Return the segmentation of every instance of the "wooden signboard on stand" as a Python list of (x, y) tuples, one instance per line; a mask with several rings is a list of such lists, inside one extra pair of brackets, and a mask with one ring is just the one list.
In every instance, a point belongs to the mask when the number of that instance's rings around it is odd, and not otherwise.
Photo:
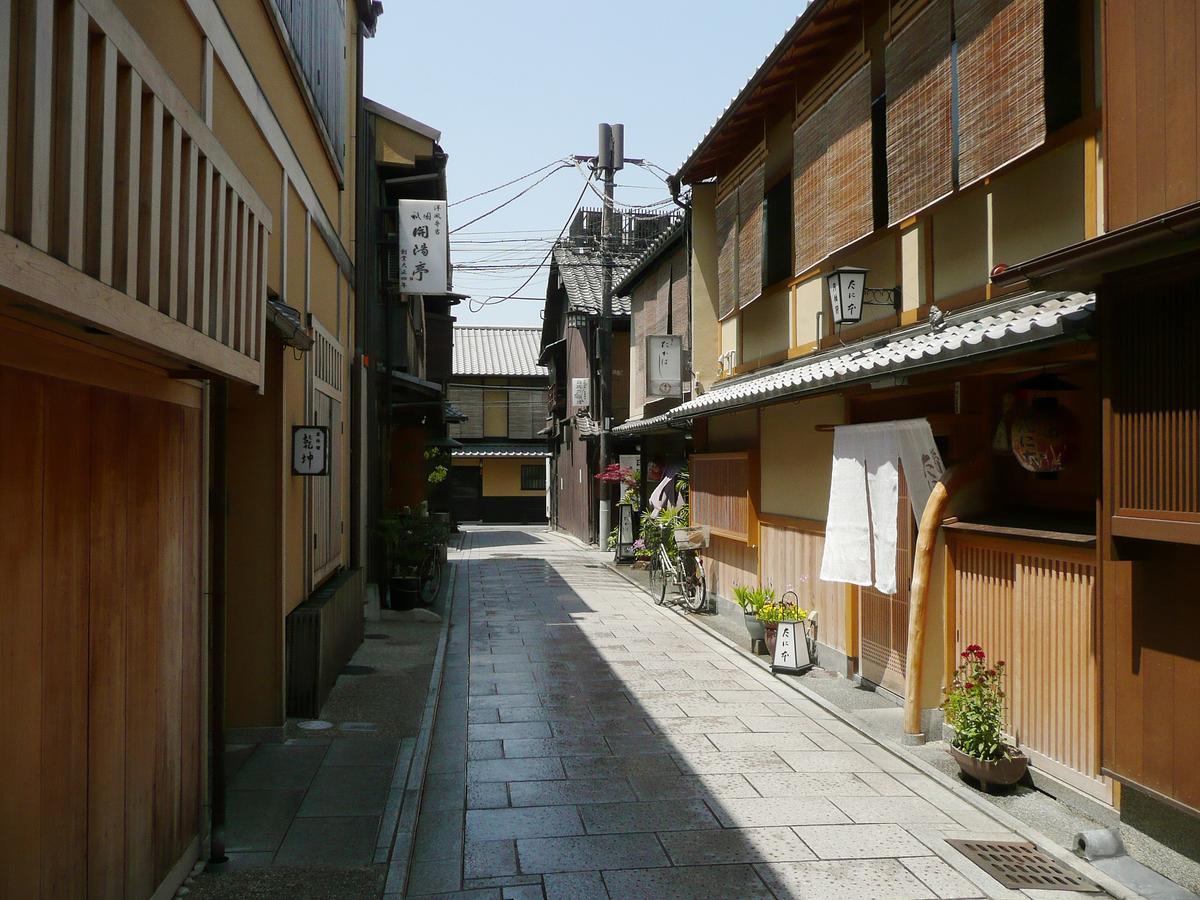
[(781, 621), (778, 626), (777, 636), (771, 670), (776, 673), (799, 674), (808, 670), (813, 664), (811, 660), (803, 623), (799, 621)]

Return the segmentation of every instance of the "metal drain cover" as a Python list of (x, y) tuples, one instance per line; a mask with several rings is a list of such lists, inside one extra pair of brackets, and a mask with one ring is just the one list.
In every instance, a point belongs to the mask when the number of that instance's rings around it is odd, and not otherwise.
[(1025, 842), (953, 840), (946, 841), (1008, 889), (1032, 889), (1089, 892), (1101, 892), (1097, 886), (1037, 848), (1033, 843)]

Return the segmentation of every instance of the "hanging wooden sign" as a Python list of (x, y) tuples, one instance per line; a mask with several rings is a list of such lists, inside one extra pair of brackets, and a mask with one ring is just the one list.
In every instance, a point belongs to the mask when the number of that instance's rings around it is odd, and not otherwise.
[(793, 674), (797, 674), (808, 670), (813, 664), (810, 657), (807, 640), (802, 621), (781, 621), (778, 626), (777, 636), (772, 664), (772, 671)]

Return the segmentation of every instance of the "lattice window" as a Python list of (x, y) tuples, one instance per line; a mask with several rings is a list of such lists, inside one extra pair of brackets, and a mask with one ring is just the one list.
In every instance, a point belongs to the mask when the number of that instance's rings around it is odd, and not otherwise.
[(748, 541), (751, 525), (750, 492), (750, 459), (748, 453), (695, 454), (691, 459), (691, 484), (690, 496), (692, 520), (695, 524), (709, 526), (712, 533), (735, 540)]
[(311, 573), (314, 584), (335, 570), (343, 561), (343, 539), (344, 525), (341, 486), (341, 472), (344, 455), (343, 408), (346, 361), (344, 351), (337, 339), (313, 318), (314, 344), (310, 352), (310, 371), (312, 378), (312, 424), (328, 427), (330, 436), (329, 446), (330, 460), (329, 475), (309, 478), (309, 516), (311, 527)]
[(447, 391), (447, 399), (468, 418), (465, 422), (448, 425), (449, 436), (457, 438), (479, 439), (483, 437), (483, 388), (460, 385), (450, 385)]

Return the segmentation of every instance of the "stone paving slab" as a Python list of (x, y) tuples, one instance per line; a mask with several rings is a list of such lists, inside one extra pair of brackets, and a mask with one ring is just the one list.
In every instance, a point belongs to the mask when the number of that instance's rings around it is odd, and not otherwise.
[(518, 840), (517, 845), (521, 871), (527, 873), (582, 871), (597, 868), (605, 869), (640, 868), (667, 866), (671, 863), (655, 835), (651, 834), (606, 834), (571, 837)]

